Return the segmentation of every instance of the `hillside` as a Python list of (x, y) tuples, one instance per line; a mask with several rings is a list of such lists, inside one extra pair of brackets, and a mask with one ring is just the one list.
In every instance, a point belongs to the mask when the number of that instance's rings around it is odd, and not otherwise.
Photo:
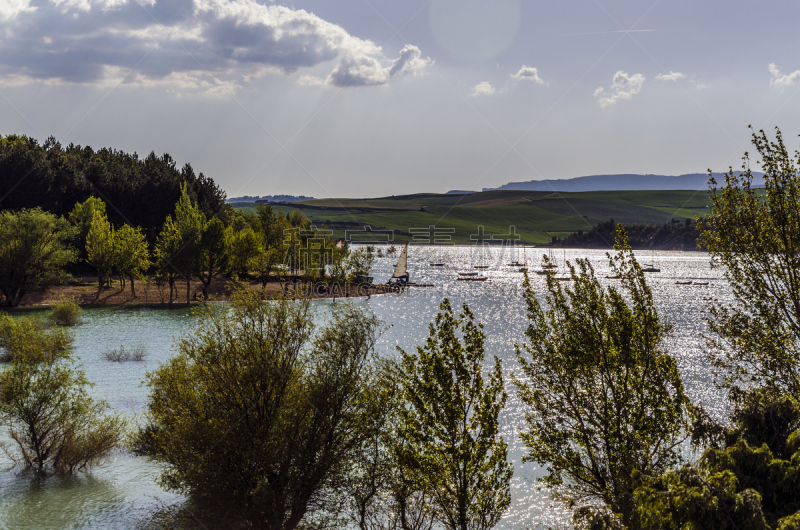
[[(571, 192), (595, 191), (638, 190), (706, 190), (708, 186), (709, 173), (693, 173), (674, 176), (646, 174), (621, 174), (584, 176), (568, 179), (537, 180), (521, 182), (511, 182), (497, 188), (484, 188), (484, 191), (497, 190), (552, 191)], [(753, 172), (755, 186), (763, 185), (763, 173)], [(724, 173), (713, 173), (714, 178), (720, 183), (724, 183)]]
[[(393, 230), (394, 241), (408, 241), (417, 233), (417, 241), (424, 242), (426, 228), (434, 225), (438, 229), (455, 228), (452, 240), (457, 243), (467, 243), (478, 231), (478, 226), (484, 226), (483, 234), (495, 234), (497, 239), (508, 232), (511, 225), (521, 237), (520, 242), (531, 244), (544, 244), (552, 241), (553, 236), (562, 238), (580, 230), (587, 231), (599, 223), (612, 219), (618, 222), (659, 224), (676, 219), (682, 221), (705, 213), (708, 194), (696, 191), (635, 191), (556, 193), (533, 191), (493, 190), (464, 195), (442, 194), (418, 194), (367, 199), (316, 199), (273, 206), (286, 211), (298, 208), (318, 226), (324, 225), (333, 230), (336, 237), (345, 237), (345, 231), (358, 231), (369, 225), (373, 230)], [(246, 211), (254, 211), (255, 203), (240, 203), (235, 206)], [(423, 229), (422, 233), (414, 230)]]

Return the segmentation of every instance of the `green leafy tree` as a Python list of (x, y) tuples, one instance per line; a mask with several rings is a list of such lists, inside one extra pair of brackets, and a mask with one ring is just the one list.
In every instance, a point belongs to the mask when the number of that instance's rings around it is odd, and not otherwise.
[(89, 383), (82, 372), (73, 366), (68, 348), (39, 329), (39, 338), (30, 345), (31, 328), (25, 324), (12, 329), (8, 344), (28, 342), (26, 354), (14, 356), (10, 367), (0, 373), (0, 419), (6, 427), (11, 442), (0, 446), (13, 461), (42, 473), (51, 469), (56, 472), (70, 474), (101, 462), (120, 444), (126, 424), (118, 415), (104, 415), (107, 405), (103, 402), (93, 401), (88, 392)]
[(229, 227), (227, 231), (226, 244), (227, 267), (230, 274), (236, 276), (243, 277), (248, 274), (248, 265), (263, 252), (263, 248), (255, 231), (251, 228), (247, 227), (238, 232)]
[(53, 285), (63, 282), (67, 275), (64, 269), (66, 265), (75, 261), (77, 257), (75, 249), (69, 244), (77, 232), (65, 219), (57, 217), (38, 208), (26, 210), (0, 212), (0, 292), (2, 296), (1, 305), (12, 307), (19, 305), (25, 293), (44, 290)]
[(271, 276), (272, 272), (282, 264), (284, 260), (284, 249), (280, 248), (273, 248), (267, 249), (260, 246), (258, 254), (252, 257), (246, 266), (260, 282), (264, 289)]
[(129, 278), (131, 285), (131, 292), (134, 298), (136, 297), (134, 281), (135, 277), (143, 277), (148, 269), (151, 265), (149, 250), (145, 237), (140, 228), (134, 228), (129, 225), (125, 224), (115, 234), (115, 239), (116, 267), (119, 273), (121, 282), (123, 289), (125, 286), (125, 278)]
[(517, 357), (526, 378), (515, 381), (521, 401), (527, 406), (526, 419), (531, 429), (521, 436), (530, 452), (524, 459), (547, 466), (548, 472), (541, 480), (549, 487), (556, 488), (571, 505), (600, 507), (598, 517), (613, 513), (627, 528), (640, 528), (634, 497), (634, 470), (656, 475), (675, 466), (681, 460), (676, 447), (684, 440), (682, 433), (687, 425), (687, 400), (675, 361), (663, 348), (663, 340), (670, 327), (658, 317), (649, 287), (620, 227), (617, 236), (616, 257), (609, 257), (612, 270), (620, 276), (621, 287), (603, 288), (588, 260), (577, 260), (578, 269), (570, 265), (572, 288), (566, 288), (551, 274), (547, 279), (547, 310), (541, 305), (527, 277), (525, 298), (530, 322), (525, 343), (517, 348)]
[(69, 214), (68, 219), (78, 231), (77, 238), (77, 246), (80, 252), (80, 259), (86, 260), (85, 250), (87, 237), (94, 217), (94, 212), (97, 211), (104, 216), (106, 215), (106, 204), (100, 198), (94, 197), (90, 197), (84, 201), (77, 203)]
[(72, 336), (64, 329), (48, 329), (40, 320), (33, 318), (13, 318), (9, 315), (0, 313), (0, 348), (3, 352), (0, 356), (0, 361), (9, 362), (19, 357), (23, 357), (33, 360), (43, 360), (62, 357), (72, 349)]
[(181, 195), (175, 206), (174, 214), (167, 217), (157, 240), (155, 256), (158, 269), (160, 276), (166, 279), (170, 287), (170, 305), (172, 301), (172, 292), (178, 278), (186, 278), (186, 304), (191, 302), (191, 279), (197, 263), (199, 253), (201, 233), (206, 223), (205, 215), (194, 205), (184, 184), (181, 189)]
[(799, 153), (789, 154), (778, 129), (774, 142), (762, 131), (752, 134), (752, 140), (760, 157), (764, 176), (764, 188), (754, 188), (748, 153), (744, 157), (743, 170), (740, 174), (728, 171), (725, 184), (719, 188), (713, 178), (709, 179), (711, 212), (702, 222), (701, 242), (711, 254), (713, 261), (722, 265), (733, 296), (731, 304), (715, 300), (710, 303), (707, 318), (710, 332), (709, 359), (723, 386), (744, 385), (773, 385), (796, 395), (800, 394), (800, 172)]
[(733, 410), (729, 425), (723, 426), (706, 417), (695, 421), (693, 439), (696, 445), (708, 445), (699, 461), (661, 476), (644, 476), (635, 494), (645, 529), (676, 529), (690, 528), (717, 529), (738, 528), (761, 529), (779, 528), (784, 530), (795, 529), (800, 519), (800, 404), (793, 398), (780, 393), (773, 388), (766, 387), (747, 391), (734, 390), (732, 394)]
[(166, 465), (161, 481), (166, 487), (188, 493), (206, 505), (228, 507), (236, 516), (259, 528), (292, 529), (307, 521), (324, 519), (326, 513), (339, 511), (339, 502), (333, 494), (343, 482), (346, 468), (363, 437), (361, 404), (374, 348), (378, 321), (351, 304), (338, 304), (328, 316), (326, 325), (315, 333), (310, 305), (304, 302), (280, 301), (263, 302), (257, 292), (243, 290), (234, 294), (229, 308), (207, 306), (200, 309), (197, 330), (178, 344), (178, 354), (148, 377), (151, 392), (148, 408), (153, 423), (141, 438), (153, 457)]
[(424, 346), (418, 347), (416, 355), (402, 352), (402, 394), (406, 405), (400, 411), (402, 425), (400, 435), (404, 441), (401, 457), (404, 466), (418, 487), (429, 495), (435, 505), (438, 518), (445, 527), (452, 530), (485, 529), (494, 527), (510, 502), (509, 485), (513, 470), (507, 459), (507, 445), (498, 434), (498, 416), (506, 401), (500, 360), (495, 357), (493, 366), (484, 378), (483, 371), (485, 335), (465, 303), (460, 314), (455, 315), (448, 299), (444, 299), (434, 322), (430, 325), (428, 338)]
[(95, 209), (86, 241), (87, 262), (98, 270), (98, 287), (110, 286), (113, 270), (117, 263), (118, 259), (116, 232), (103, 212)]
[(201, 281), (203, 294), (204, 299), (208, 300), (208, 289), (213, 279), (219, 275), (221, 269), (225, 263), (225, 227), (221, 220), (215, 218), (209, 221), (203, 229), (200, 238), (198, 253), (198, 274)]
[(168, 217), (165, 222), (158, 236), (154, 253), (155, 263), (157, 268), (156, 277), (157, 281), (166, 281), (170, 289), (169, 304), (173, 304), (173, 291), (176, 290), (175, 284), (181, 273), (175, 260), (175, 257), (179, 252), (181, 248), (181, 237), (176, 225), (171, 217)]
[(349, 276), (353, 277), (360, 276), (369, 276), (374, 266), (375, 260), (375, 254), (367, 247), (361, 246), (355, 249), (351, 249), (347, 257), (347, 269)]

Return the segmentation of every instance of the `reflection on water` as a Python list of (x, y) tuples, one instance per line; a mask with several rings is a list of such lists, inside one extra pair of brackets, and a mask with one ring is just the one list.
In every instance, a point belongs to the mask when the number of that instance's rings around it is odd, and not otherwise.
[[(516, 468), (512, 482), (512, 504), (500, 526), (508, 529), (564, 520), (566, 514), (554, 506), (546, 494), (535, 490), (536, 478), (543, 474), (534, 463), (521, 463), (526, 450), (517, 433), (525, 429), (524, 412), (510, 384), (511, 374), (518, 373), (514, 358), (514, 343), (520, 341), (527, 323), (521, 295), (522, 274), (506, 263), (523, 260), (531, 270), (538, 266), (542, 250), (533, 249), (502, 255), (500, 249), (491, 249), (481, 256), (468, 247), (412, 247), (409, 251), (409, 267), (412, 281), (435, 284), (434, 288), (412, 288), (407, 294), (377, 296), (357, 302), (368, 306), (391, 327), (381, 336), (379, 347), (382, 355), (395, 356), (397, 344), (408, 351), (427, 336), (427, 327), (445, 295), (458, 307), (465, 301), (485, 327), (487, 355), (497, 355), (503, 362), (509, 399), (502, 417), (501, 433), (509, 445), (509, 456)], [(0, 456), (0, 528), (129, 528), (146, 519), (155, 509), (181, 501), (181, 497), (164, 491), (156, 484), (157, 466), (121, 451), (104, 467), (68, 479), (53, 477), (42, 480), (9, 468), (9, 463)], [(191, 329), (193, 321), (189, 310), (117, 309), (93, 309), (85, 311), (84, 323), (75, 330), (75, 354), (94, 386), (92, 393), (126, 415), (132, 416), (143, 411), (146, 400), (145, 373), (174, 354), (173, 340)], [(720, 416), (725, 415), (723, 396), (712, 386), (702, 354), (702, 312), (704, 298), (711, 296), (724, 300), (731, 297), (719, 269), (710, 269), (708, 256), (702, 253), (658, 252), (653, 257), (661, 272), (647, 275), (661, 315), (676, 325), (666, 345), (678, 362), (689, 395)], [(573, 249), (553, 252), (563, 269), (563, 259), (589, 258), (601, 279), (609, 274), (605, 251)], [(101, 357), (105, 350), (145, 343), (149, 354), (144, 362), (113, 363)], [(457, 282), (458, 272), (470, 271), (478, 258), (492, 267), (486, 271), (488, 282)], [(379, 258), (373, 275), (378, 283), (389, 279), (395, 258)], [(709, 280), (709, 285), (675, 285), (676, 280)], [(535, 275), (531, 280), (537, 292), (542, 292), (544, 279)], [(639, 256), (641, 261), (653, 261), (650, 251)], [(443, 261), (445, 267), (429, 267), (430, 261)], [(324, 309), (329, 301), (318, 304)], [(612, 285), (615, 280), (601, 280)]]

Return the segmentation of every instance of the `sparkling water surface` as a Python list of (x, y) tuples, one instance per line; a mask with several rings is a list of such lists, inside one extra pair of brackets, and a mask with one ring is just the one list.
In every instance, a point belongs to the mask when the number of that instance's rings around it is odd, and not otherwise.
[[(396, 345), (408, 351), (423, 342), (443, 296), (449, 297), (455, 308), (466, 302), (486, 330), (487, 363), (496, 354), (502, 361), (509, 398), (501, 420), (501, 434), (509, 446), (509, 456), (515, 467), (512, 483), (512, 503), (498, 527), (503, 528), (536, 527), (568, 520), (567, 512), (554, 503), (546, 492), (536, 490), (536, 479), (544, 474), (534, 463), (521, 463), (526, 451), (518, 435), (525, 430), (524, 411), (511, 384), (511, 375), (520, 373), (515, 360), (514, 343), (521, 342), (527, 323), (522, 295), (522, 274), (507, 264), (517, 260), (534, 270), (540, 262), (542, 249), (515, 250), (492, 248), (478, 253), (474, 247), (413, 246), (409, 250), (409, 269), (412, 281), (435, 286), (412, 288), (404, 295), (383, 295), (357, 301), (375, 312), (388, 326), (379, 341), (379, 352), (387, 356), (397, 356)], [(158, 466), (120, 450), (102, 467), (69, 478), (51, 477), (41, 479), (19, 470), (0, 452), (0, 528), (133, 528), (143, 523), (156, 509), (182, 502), (182, 497), (157, 486)], [(82, 325), (74, 328), (75, 355), (93, 384), (92, 394), (107, 401), (115, 410), (131, 417), (144, 411), (148, 391), (142, 384), (146, 373), (174, 354), (174, 339), (191, 331), (194, 320), (187, 308), (169, 310), (104, 308), (85, 310)], [(636, 252), (640, 262), (653, 262), (662, 272), (647, 275), (660, 314), (675, 325), (666, 349), (676, 358), (689, 396), (721, 418), (725, 413), (724, 396), (712, 384), (704, 358), (702, 334), (706, 328), (701, 315), (707, 297), (728, 300), (731, 295), (720, 269), (711, 268), (708, 254), (693, 252), (646, 252)], [(605, 251), (572, 249), (554, 251), (552, 257), (561, 264), (558, 276), (565, 276), (564, 259), (589, 258), (602, 282), (612, 284)], [(109, 363), (101, 354), (110, 349), (144, 343), (149, 354), (144, 362)], [(378, 258), (373, 275), (378, 283), (390, 278), (396, 258)], [(472, 271), (475, 264), (491, 265), (489, 269), (476, 270), (489, 278), (486, 282), (457, 282), (458, 272)], [(544, 278), (532, 274), (533, 289), (543, 293)], [(675, 285), (678, 280), (708, 281), (709, 285)], [(318, 302), (323, 315), (331, 301)], [(430, 267), (431, 262), (444, 262), (444, 267)]]

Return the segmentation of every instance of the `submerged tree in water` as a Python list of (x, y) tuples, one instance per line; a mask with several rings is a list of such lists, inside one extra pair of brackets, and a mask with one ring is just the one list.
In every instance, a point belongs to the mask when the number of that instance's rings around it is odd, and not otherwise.
[(161, 481), (166, 487), (190, 494), (198, 503), (225, 511), (257, 528), (292, 529), (308, 522), (321, 521), (342, 509), (336, 493), (343, 483), (350, 459), (362, 440), (362, 396), (368, 383), (378, 321), (352, 304), (336, 304), (323, 327), (315, 332), (310, 304), (300, 301), (263, 302), (256, 291), (235, 292), (229, 307), (201, 307), (198, 326), (194, 333), (180, 341), (178, 354), (148, 377), (151, 393), (148, 407), (151, 423), (142, 433), (139, 445), (165, 466)]
[(570, 506), (578, 506), (575, 519), (602, 521), (639, 529), (640, 523), (633, 495), (635, 470), (657, 475), (680, 462), (678, 447), (684, 438), (682, 433), (687, 424), (687, 401), (675, 360), (663, 350), (663, 341), (670, 328), (657, 314), (650, 289), (620, 226), (617, 236), (616, 255), (610, 259), (612, 269), (620, 278), (621, 286), (603, 287), (588, 260), (578, 259), (577, 267), (570, 265), (572, 287), (566, 288), (552, 275), (547, 277), (546, 307), (541, 304), (526, 275), (526, 300), (530, 325), (525, 334), (527, 341), (517, 347), (517, 357), (525, 377), (514, 380), (521, 400), (528, 408), (526, 414), (529, 430), (521, 435), (530, 452), (524, 459), (547, 467), (548, 473), (540, 480), (557, 492)]
[(121, 443), (125, 428), (125, 421), (119, 415), (106, 415), (107, 403), (93, 399), (89, 394), (89, 384), (82, 371), (74, 367), (70, 352), (71, 341), (64, 341), (65, 332), (46, 334), (27, 323), (16, 325), (4, 321), (2, 345), (12, 351), (25, 348), (13, 356), (10, 367), (0, 373), (0, 420), (7, 429), (11, 442), (0, 446), (13, 461), (41, 473), (52, 469), (56, 472), (68, 474), (99, 464)]

